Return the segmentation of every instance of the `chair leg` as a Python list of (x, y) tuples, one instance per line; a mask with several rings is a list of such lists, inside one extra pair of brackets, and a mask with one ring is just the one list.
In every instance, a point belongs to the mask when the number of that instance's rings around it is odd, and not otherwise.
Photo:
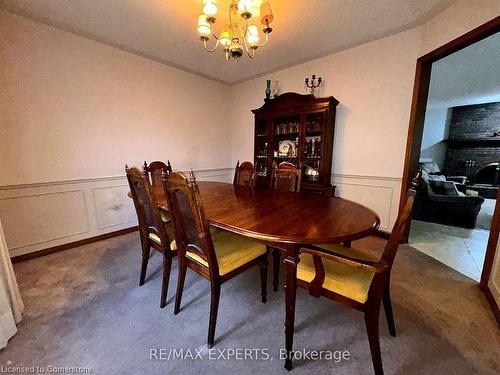
[(375, 306), (370, 308), (365, 314), (365, 323), (367, 331), (369, 343), (372, 359), (374, 370), (376, 375), (383, 375), (383, 370), (381, 354), (380, 348), (379, 331), (379, 322), (380, 302)]
[[(160, 308), (164, 308), (166, 306), (167, 302), (167, 296), (168, 292), (169, 280), (171, 268), (172, 258), (171, 254), (167, 254), (169, 255), (164, 255), (163, 262), (163, 272), (162, 289), (160, 303)], [(166, 250), (170, 252), (170, 249)]]
[(208, 333), (207, 346), (209, 349), (213, 347), (214, 343), (215, 331), (217, 318), (218, 310), (220, 295), (220, 284), (212, 282), (211, 285), (211, 304), (210, 309), (209, 326)]
[(142, 262), (140, 274), (140, 279), (139, 286), (143, 286), (145, 282), (145, 280), (150, 253), (150, 246), (148, 245), (143, 245), (142, 254)]
[[(174, 311), (174, 315), (177, 315), (179, 313), (180, 309), (181, 302), (184, 285), (185, 277), (187, 269), (187, 264), (181, 261), (179, 261), (178, 279)], [(181, 256), (180, 254), (179, 257)]]
[(279, 281), (279, 276), (280, 260), (281, 254), (279, 250), (275, 248), (272, 248), (273, 264), (273, 290), (274, 292), (278, 291)]
[(394, 337), (396, 337), (396, 332), (394, 320), (391, 300), (390, 295), (390, 288), (389, 283), (388, 283), (384, 291), (383, 297), (383, 301), (386, 318), (390, 335)]
[(264, 256), (259, 263), (260, 272), (261, 284), (261, 291), (262, 303), (266, 303), (267, 301), (267, 273), (268, 265), (267, 254)]

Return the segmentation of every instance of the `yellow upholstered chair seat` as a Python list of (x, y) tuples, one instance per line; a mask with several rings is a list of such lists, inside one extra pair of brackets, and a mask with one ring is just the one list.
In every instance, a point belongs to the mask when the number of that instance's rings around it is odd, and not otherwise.
[[(173, 251), (177, 249), (176, 244), (174, 237), (174, 234), (172, 225), (170, 222), (169, 224), (165, 223), (165, 227), (167, 231), (167, 234), (171, 240), (170, 247), (171, 250)], [(161, 239), (154, 233), (149, 233), (149, 238), (153, 241), (161, 245)]]
[[(257, 242), (250, 240), (246, 238), (227, 231), (214, 228), (211, 227), (211, 232), (219, 268), (219, 275), (224, 275), (241, 266), (266, 253), (266, 247)], [(186, 256), (200, 264), (208, 268), (208, 262), (196, 254), (191, 252), (186, 252)]]
[(168, 212), (164, 210), (159, 210), (161, 218), (161, 220), (165, 223), (170, 223), (171, 221), (171, 216), (170, 212)]
[[(323, 258), (321, 258), (325, 272), (325, 279), (322, 287), (328, 290), (362, 303), (366, 303), (368, 296), (368, 291), (375, 273), (359, 269), (334, 261)], [(310, 254), (301, 254), (299, 263), (297, 269), (297, 279), (310, 282), (315, 278), (315, 270), (313, 258)], [(363, 260), (378, 261), (370, 255), (358, 250), (344, 247), (340, 245), (328, 244), (329, 245), (318, 245), (325, 249), (344, 255)]]

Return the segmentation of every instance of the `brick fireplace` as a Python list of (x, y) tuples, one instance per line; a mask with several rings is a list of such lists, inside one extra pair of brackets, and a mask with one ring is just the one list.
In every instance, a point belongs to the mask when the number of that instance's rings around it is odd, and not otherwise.
[(448, 146), (444, 166), (444, 173), (449, 176), (454, 175), (463, 175), (467, 176), (471, 184), (498, 186), (499, 182), (500, 147), (500, 102), (494, 103), (456, 107), (452, 109), (448, 140), (446, 140)]

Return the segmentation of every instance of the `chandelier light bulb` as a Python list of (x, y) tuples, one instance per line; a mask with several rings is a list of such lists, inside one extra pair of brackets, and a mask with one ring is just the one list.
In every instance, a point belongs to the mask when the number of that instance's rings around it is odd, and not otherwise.
[(252, 7), (252, 0), (239, 0), (238, 5), (238, 9), (242, 16), (242, 17), (249, 18), (251, 17)]
[(214, 17), (215, 16), (217, 12), (217, 8), (216, 1), (214, 0), (203, 0), (203, 13), (210, 17)]
[(256, 25), (249, 25), (247, 29), (247, 34), (252, 35), (258, 35), (258, 29)]
[(201, 14), (198, 19), (198, 31), (201, 35), (202, 36), (208, 37), (210, 34), (211, 33), (210, 26), (207, 20), (207, 15), (205, 14)]
[(226, 48), (230, 46), (232, 42), (231, 41), (231, 35), (229, 30), (227, 28), (220, 33), (220, 37), (219, 40), (220, 44)]
[(265, 25), (266, 25), (270, 24), (273, 20), (274, 18), (271, 7), (269, 3), (270, 2), (264, 2), (261, 4), (260, 11), (261, 23)]
[(257, 26), (253, 25), (249, 25), (247, 31), (247, 40), (250, 45), (253, 46), (257, 44), (258, 44), (259, 38)]

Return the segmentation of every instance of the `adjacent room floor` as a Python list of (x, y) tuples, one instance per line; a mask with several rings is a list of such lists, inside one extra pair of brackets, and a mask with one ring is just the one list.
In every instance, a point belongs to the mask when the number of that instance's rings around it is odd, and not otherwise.
[(457, 227), (425, 222), (412, 219), (412, 223), (409, 241), (412, 246), (417, 249), (476, 281), (480, 280), (492, 221), (496, 200), (492, 199), (485, 199), (478, 216), (475, 229), (468, 229)]
[[(89, 366), (98, 374), (214, 373), (263, 374), (285, 374), (279, 352), (284, 343), (284, 297), (282, 289), (276, 293), (269, 291), (267, 304), (260, 303), (260, 285), (258, 269), (248, 271), (223, 286), (216, 337), (216, 349), (266, 349), (274, 360), (197, 359), (150, 360), (150, 349), (170, 348), (198, 349), (205, 353), (210, 293), (209, 282), (188, 271), (182, 311), (177, 316), (173, 316), (173, 301), (177, 270), (176, 261), (173, 267), (167, 307), (162, 310), (158, 307), (161, 278), (161, 256), (155, 255), (151, 258), (147, 283), (142, 287), (138, 286), (140, 255), (139, 239), (137, 232), (17, 264), (15, 268), (26, 308), (18, 333), (0, 353), (0, 365)], [(381, 345), (386, 374), (498, 374), (500, 370), (500, 335), (496, 321), (476, 283), (424, 254), (404, 244), (400, 248), (393, 270), (392, 293), (398, 337), (392, 338), (388, 333), (383, 311), (381, 315)], [(363, 318), (360, 313), (325, 299), (317, 299), (298, 289), (294, 349), (321, 350), (349, 350), (351, 358), (338, 363), (332, 361), (303, 359), (295, 362), (294, 374), (312, 373), (325, 374), (373, 374)], [(385, 241), (379, 238), (370, 238), (353, 244), (358, 247), (382, 250)]]

